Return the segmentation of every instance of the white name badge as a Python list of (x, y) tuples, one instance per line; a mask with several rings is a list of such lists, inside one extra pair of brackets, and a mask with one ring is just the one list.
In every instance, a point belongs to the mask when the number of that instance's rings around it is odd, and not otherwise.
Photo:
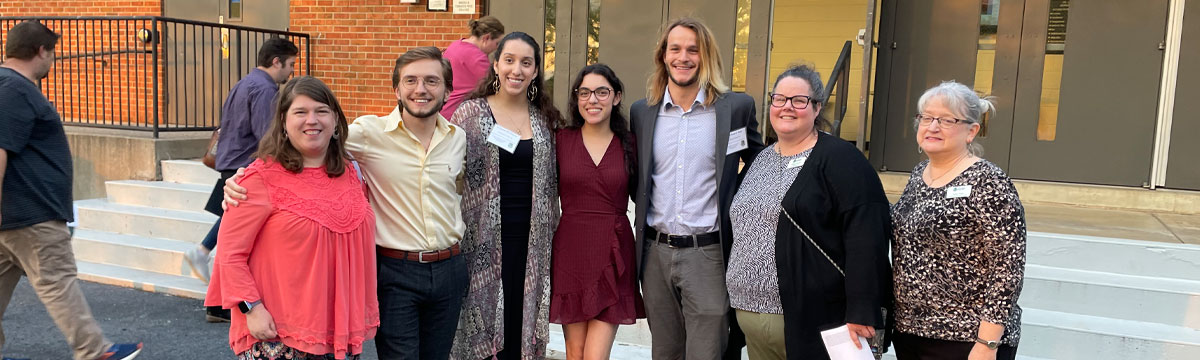
[(520, 140), (520, 135), (505, 128), (497, 124), (494, 126), (487, 139), (488, 142), (493, 144), (513, 154), (518, 145)]
[(745, 127), (731, 131), (729, 137), (726, 156), (745, 149), (749, 146), (748, 145)]
[(790, 169), (802, 166), (806, 161), (808, 157), (799, 157), (789, 161), (786, 166), (787, 169)]
[(970, 195), (971, 191), (971, 185), (965, 185), (963, 186), (959, 186), (949, 187), (946, 191), (946, 198), (955, 198), (966, 197)]

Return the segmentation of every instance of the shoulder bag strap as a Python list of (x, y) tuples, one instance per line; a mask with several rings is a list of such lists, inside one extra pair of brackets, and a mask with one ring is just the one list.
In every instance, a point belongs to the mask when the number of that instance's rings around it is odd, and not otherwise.
[(787, 210), (781, 207), (781, 211), (788, 219), (807, 239), (815, 248), (821, 252), (821, 253), (840, 274), (845, 278), (845, 273), (828, 254), (824, 251), (822, 247), (818, 245), (790, 215)]

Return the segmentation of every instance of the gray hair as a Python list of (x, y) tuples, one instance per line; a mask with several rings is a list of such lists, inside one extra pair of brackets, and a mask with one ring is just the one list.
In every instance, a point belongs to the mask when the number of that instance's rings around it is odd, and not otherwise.
[[(923, 92), (918, 101), (918, 111), (923, 112), (933, 99), (940, 100), (951, 112), (955, 117), (963, 120), (967, 124), (979, 124), (980, 128), (978, 136), (985, 135), (987, 126), (984, 115), (995, 114), (995, 107), (990, 96), (981, 98), (974, 90), (960, 83), (953, 81), (945, 81)], [(967, 147), (970, 154), (982, 157), (984, 151), (982, 145), (975, 141), (968, 143)], [(919, 128), (919, 122), (914, 118), (913, 123), (914, 129)]]

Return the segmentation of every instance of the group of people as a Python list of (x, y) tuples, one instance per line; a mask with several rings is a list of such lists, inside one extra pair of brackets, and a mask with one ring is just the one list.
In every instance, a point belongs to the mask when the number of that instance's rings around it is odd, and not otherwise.
[[(500, 22), (488, 16), (471, 22), (472, 35), (443, 51), (432, 47), (412, 48), (396, 60), (391, 79), (398, 106), (386, 116), (363, 116), (349, 123), (331, 89), (313, 76), (294, 77), (279, 88), (266, 122), (250, 126), (262, 137), (244, 169), (228, 168), (214, 191), (216, 203), (228, 205), (215, 236), (220, 239), (206, 303), (231, 311), (230, 344), (239, 359), (356, 359), (364, 341), (374, 338), (381, 359), (544, 359), (551, 323), (563, 324), (568, 359), (608, 359), (618, 327), (644, 317), (650, 322), (653, 359), (733, 359), (746, 347), (752, 359), (828, 359), (820, 331), (845, 325), (853, 342), (889, 333), (899, 359), (1014, 359), (1019, 338), (1025, 233), (1024, 213), (1012, 183), (997, 166), (983, 159), (976, 139), (993, 107), (969, 88), (951, 81), (936, 86), (921, 96), (913, 123), (919, 149), (929, 158), (917, 165), (898, 203), (890, 205), (877, 174), (856, 147), (830, 133), (821, 112), (827, 96), (819, 75), (810, 65), (791, 66), (777, 77), (769, 97), (769, 121), (778, 141), (764, 145), (751, 96), (730, 91), (721, 77), (723, 66), (713, 33), (700, 21), (685, 17), (668, 24), (658, 38), (646, 95), (623, 112), (624, 84), (608, 65), (587, 65), (572, 79), (566, 116), (553, 105), (544, 83), (542, 50), (528, 33), (505, 33)], [(269, 69), (290, 70), (290, 54), (260, 55), (260, 70), (279, 81)], [(628, 200), (635, 202), (633, 227), (627, 218)]]

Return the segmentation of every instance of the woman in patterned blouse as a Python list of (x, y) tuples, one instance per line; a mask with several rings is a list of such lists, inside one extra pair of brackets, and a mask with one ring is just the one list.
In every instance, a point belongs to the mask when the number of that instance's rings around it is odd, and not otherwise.
[(994, 109), (990, 101), (980, 98), (969, 88), (956, 82), (945, 82), (926, 91), (918, 101), (919, 112), (914, 121), (919, 147), (929, 158), (916, 166), (898, 203), (892, 207), (893, 227), (894, 282), (896, 298), (896, 347), (898, 359), (1014, 359), (1020, 333), (1020, 308), (1017, 304), (1023, 280), (1026, 233), (1023, 209), (1016, 190), (1005, 173), (994, 164), (980, 158), (983, 149), (973, 140), (982, 129), (981, 116)]
[(819, 114), (825, 97), (819, 74), (808, 66), (794, 66), (781, 73), (771, 94), (769, 120), (780, 140), (761, 151), (751, 164), (731, 204), (730, 213), (733, 230), (733, 243), (726, 278), (730, 302), (745, 335), (750, 359), (829, 359), (818, 331), (847, 325), (853, 338), (874, 336), (875, 327), (882, 325), (881, 307), (890, 299), (890, 276), (886, 253), (889, 230), (889, 206), (878, 177), (861, 153), (851, 144), (818, 129), (829, 125)]

